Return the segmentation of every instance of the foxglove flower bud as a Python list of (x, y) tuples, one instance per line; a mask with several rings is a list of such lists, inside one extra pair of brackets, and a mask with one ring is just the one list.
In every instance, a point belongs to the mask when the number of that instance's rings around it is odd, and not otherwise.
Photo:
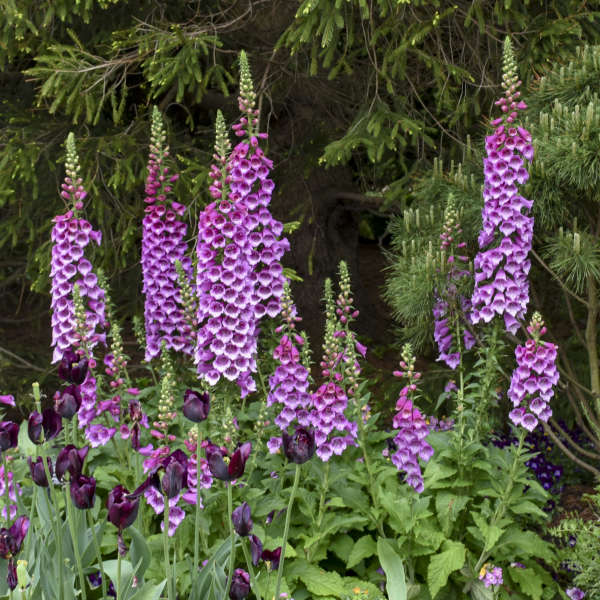
[(93, 507), (96, 484), (96, 480), (92, 477), (80, 475), (70, 480), (70, 493), (74, 506), (81, 510), (88, 509)]
[[(213, 476), (224, 481), (231, 481), (237, 479), (243, 475), (246, 463), (250, 454), (252, 446), (250, 442), (246, 442), (234, 451), (231, 457), (219, 447), (211, 444), (206, 449), (206, 456), (209, 468)], [(229, 463), (224, 462), (226, 457)]]
[(107, 503), (109, 521), (118, 528), (119, 532), (133, 524), (137, 517), (139, 506), (139, 497), (134, 497), (128, 493), (127, 489), (120, 485), (118, 485), (109, 492)]
[(0, 451), (5, 451), (12, 448), (16, 448), (18, 444), (18, 439), (19, 427), (16, 423), (9, 421), (0, 422)]
[(210, 398), (207, 392), (200, 393), (190, 389), (187, 389), (184, 395), (183, 413), (186, 418), (193, 422), (197, 423), (205, 420), (208, 416), (210, 408)]
[(229, 598), (232, 600), (244, 600), (249, 595), (250, 589), (250, 578), (248, 573), (241, 569), (236, 569), (234, 572), (229, 593)]
[[(32, 457), (28, 457), (28, 462), (32, 479), (37, 486), (44, 487), (48, 487), (48, 480), (45, 471), (43, 463), (42, 457), (38, 457), (34, 463), (31, 458)], [(47, 463), (50, 475), (52, 475), (53, 471), (52, 463), (49, 457), (47, 457)]]
[(65, 473), (68, 471), (72, 480), (81, 475), (84, 461), (87, 455), (89, 448), (88, 446), (78, 449), (74, 445), (69, 444), (60, 451), (56, 460), (56, 475), (58, 479), (62, 481)]
[(292, 437), (284, 431), (282, 434), (282, 440), (283, 452), (289, 461), (298, 464), (302, 464), (308, 461), (313, 455), (315, 451), (315, 436), (313, 430), (309, 428), (297, 427)]
[(250, 506), (245, 502), (233, 510), (231, 517), (234, 529), (238, 535), (244, 537), (249, 535), (253, 526), (251, 515)]
[(64, 353), (58, 367), (58, 376), (62, 379), (70, 383), (77, 385), (81, 385), (85, 380), (88, 370), (88, 359), (78, 354), (71, 349), (67, 349)]
[(56, 393), (55, 398), (55, 411), (63, 418), (70, 420), (78, 411), (81, 405), (82, 399), (78, 386), (72, 385)]

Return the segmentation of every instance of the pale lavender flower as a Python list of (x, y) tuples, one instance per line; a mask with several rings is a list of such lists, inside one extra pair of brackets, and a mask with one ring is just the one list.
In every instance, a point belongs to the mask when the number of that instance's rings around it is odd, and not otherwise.
[(580, 588), (576, 587), (571, 587), (573, 588), (568, 588), (565, 592), (568, 597), (572, 600), (583, 600), (583, 598), (587, 595)]
[(501, 567), (493, 566), (488, 563), (486, 563), (482, 568), (479, 574), (479, 579), (482, 580), (486, 588), (488, 588), (494, 585), (501, 585), (503, 582), (503, 573)]

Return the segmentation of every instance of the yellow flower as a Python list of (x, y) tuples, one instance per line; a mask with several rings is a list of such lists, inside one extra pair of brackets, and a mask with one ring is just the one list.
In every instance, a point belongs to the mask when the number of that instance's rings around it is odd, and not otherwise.
[(487, 571), (487, 567), (489, 566), (489, 563), (485, 563), (482, 567), (480, 571), (479, 576), (480, 579), (484, 577)]

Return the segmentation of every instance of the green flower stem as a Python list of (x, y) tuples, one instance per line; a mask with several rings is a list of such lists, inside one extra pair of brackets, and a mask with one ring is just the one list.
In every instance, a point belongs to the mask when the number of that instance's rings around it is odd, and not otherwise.
[(81, 557), (77, 532), (75, 525), (74, 512), (73, 514), (74, 507), (71, 501), (70, 494), (70, 482), (68, 482), (65, 491), (65, 500), (67, 513), (67, 517), (72, 540), (75, 557), (81, 589), (82, 596), (83, 600), (86, 600), (85, 584), (86, 584), (83, 572)]
[[(490, 527), (494, 526), (503, 518), (508, 506), (508, 502), (514, 486), (516, 473), (523, 448), (526, 434), (526, 430), (520, 427), (519, 436), (519, 442), (518, 446), (514, 452), (508, 483), (500, 502), (497, 507), (490, 521)], [(475, 574), (479, 571), (489, 556), (489, 549), (486, 542), (479, 559), (474, 569)]]
[(285, 557), (285, 553), (289, 531), (289, 529), (293, 504), (298, 487), (300, 478), (301, 466), (300, 464), (296, 464), (294, 480), (288, 505), (286, 515), (280, 560), (277, 577), (275, 597), (277, 600), (279, 597), (280, 589)]
[(194, 573), (198, 576), (199, 552), (200, 506), (200, 450), (201, 444), (200, 427), (200, 423), (196, 423), (196, 433), (197, 437), (196, 450), (196, 495), (195, 518), (194, 541), (194, 559), (193, 563), (194, 567)]
[(164, 496), (164, 522), (163, 541), (165, 564), (166, 564), (167, 582), (168, 600), (176, 600), (172, 592), (172, 586), (174, 582), (172, 582), (172, 575), (170, 566), (169, 549), (168, 529), (169, 523), (169, 501), (166, 494)]
[(229, 569), (224, 599), (225, 600), (229, 599), (229, 592), (231, 587), (233, 572), (235, 564), (235, 555), (236, 551), (235, 540), (236, 534), (235, 534), (231, 517), (233, 511), (232, 504), (232, 490), (231, 481), (225, 485), (227, 485), (228, 513), (227, 517), (229, 522), (229, 526), (231, 542)]
[(328, 490), (329, 490), (329, 480), (330, 462), (325, 462), (323, 483), (321, 487), (321, 492), (317, 517), (315, 524), (315, 529), (317, 532), (317, 538), (307, 550), (307, 559), (310, 563), (313, 554), (312, 550), (317, 544), (321, 538), (320, 534), (321, 526), (325, 511), (325, 502)]
[(382, 512), (379, 508), (379, 496), (373, 473), (373, 470), (370, 457), (367, 450), (367, 443), (365, 437), (365, 431), (364, 424), (362, 420), (362, 415), (359, 414), (358, 420), (359, 430), (359, 441), (363, 456), (365, 466), (367, 471), (369, 482), (369, 488), (374, 507), (380, 515), (376, 521), (376, 526), (379, 534), (382, 538), (386, 536), (383, 528), (382, 517)]
[(250, 554), (247, 545), (246, 545), (248, 538), (244, 539), (241, 545), (250, 577), (251, 584), (251, 588), (257, 600), (261, 600), (261, 597), (258, 591), (258, 587), (256, 584), (255, 574)]
[(116, 593), (116, 597), (119, 598), (121, 597), (121, 589), (120, 591), (121, 583), (121, 554), (120, 550), (118, 550), (117, 557), (117, 574)]
[(7, 526), (10, 522), (10, 505), (9, 488), (8, 467), (5, 454), (6, 453), (2, 452), (2, 462), (4, 470), (5, 498), (6, 520)]
[(89, 525), (92, 531), (93, 543), (97, 554), (99, 567), (101, 575), (102, 595), (103, 599), (107, 600), (107, 594), (106, 577), (104, 571), (101, 550), (97, 537), (93, 518), (92, 517), (91, 511), (86, 511), (88, 516)]
[(63, 554), (62, 537), (60, 533), (60, 522), (58, 496), (54, 487), (52, 477), (49, 470), (44, 444), (40, 445), (40, 453), (44, 470), (48, 483), (55, 513), (54, 514), (53, 525), (55, 538), (55, 542), (58, 556), (59, 570), (59, 588), (60, 592), (59, 596), (61, 599), (64, 595), (64, 561)]

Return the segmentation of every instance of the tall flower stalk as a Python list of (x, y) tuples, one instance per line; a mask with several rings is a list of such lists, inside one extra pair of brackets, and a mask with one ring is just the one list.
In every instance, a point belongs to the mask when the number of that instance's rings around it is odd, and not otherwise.
[(525, 165), (533, 159), (533, 149), (530, 132), (517, 124), (518, 113), (528, 107), (520, 98), (516, 63), (510, 40), (507, 36), (504, 46), (502, 86), (506, 93), (496, 103), (504, 114), (490, 123), (495, 129), (493, 134), (487, 137), (485, 145), (487, 156), (484, 160), (484, 205), (482, 213), (482, 229), (479, 235), (479, 251), (475, 259), (475, 285), (472, 297), (472, 320), (474, 324), (482, 321), (489, 322), (497, 315), (502, 316), (507, 330), (514, 334), (525, 315), (529, 298), (528, 274), (530, 269), (529, 253), (531, 249), (533, 234), (533, 219), (530, 215), (532, 202), (520, 195), (518, 185), (522, 185), (530, 178)]

